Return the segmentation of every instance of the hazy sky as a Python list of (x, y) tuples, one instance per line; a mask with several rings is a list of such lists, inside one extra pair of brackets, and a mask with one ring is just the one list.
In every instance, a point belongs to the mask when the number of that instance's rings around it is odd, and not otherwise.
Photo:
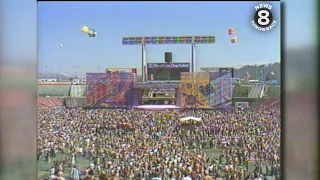
[[(197, 45), (197, 50), (196, 64), (197, 68), (204, 66), (231, 66), (236, 67), (247, 64), (259, 64), (280, 61), (280, 2), (272, 2), (274, 15), (279, 24), (270, 32), (260, 32), (254, 29), (250, 23), (253, 17), (255, 3), (251, 2), (38, 2), (38, 59), (40, 72), (58, 72), (59, 55), (62, 62), (62, 72), (83, 74), (85, 72), (103, 72), (106, 67), (134, 67), (140, 70), (141, 64), (141, 46), (124, 46), (121, 42), (122, 37), (131, 36), (168, 36), (201, 35), (216, 35), (216, 43), (209, 45)], [(147, 47), (147, 62), (163, 62), (165, 51), (173, 51), (173, 62), (189, 62), (191, 58), (190, 51), (190, 45), (155, 45)], [(83, 25), (87, 25), (95, 29), (100, 34), (95, 38), (89, 38), (87, 34), (82, 33), (80, 29)], [(233, 44), (229, 43), (230, 36), (226, 33), (229, 27), (236, 28), (239, 44)], [(62, 52), (59, 54), (59, 44), (63, 44)]]

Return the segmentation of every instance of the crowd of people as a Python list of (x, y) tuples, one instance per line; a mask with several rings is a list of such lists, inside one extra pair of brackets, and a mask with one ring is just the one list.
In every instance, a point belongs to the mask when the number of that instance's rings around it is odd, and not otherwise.
[[(113, 109), (88, 109), (74, 108), (70, 109), (62, 107), (48, 110), (38, 110), (38, 139), (37, 143), (38, 161), (44, 161), (52, 165), (50, 179), (90, 179), (113, 180), (117, 179), (134, 180), (180, 180), (221, 179), (232, 180), (255, 179), (278, 179), (281, 171), (280, 166), (280, 111), (279, 107), (252, 109), (215, 110), (157, 111)], [(179, 120), (188, 116), (200, 117), (202, 121), (195, 123), (185, 123)], [(85, 165), (76, 164), (79, 159), (87, 159), (89, 163)], [(57, 161), (53, 160), (58, 153), (63, 155), (65, 159)], [(71, 168), (71, 172), (66, 172), (66, 167)]]

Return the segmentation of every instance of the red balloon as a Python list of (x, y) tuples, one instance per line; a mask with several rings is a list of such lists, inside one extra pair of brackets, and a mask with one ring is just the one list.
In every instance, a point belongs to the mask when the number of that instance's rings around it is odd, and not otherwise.
[(233, 28), (229, 28), (228, 30), (228, 34), (231, 35), (235, 33), (235, 29)]

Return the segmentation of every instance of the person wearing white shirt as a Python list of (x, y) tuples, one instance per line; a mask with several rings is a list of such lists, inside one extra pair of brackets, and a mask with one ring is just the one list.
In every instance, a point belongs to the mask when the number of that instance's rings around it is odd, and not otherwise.
[(193, 179), (189, 176), (186, 176), (181, 179), (183, 180), (191, 180)]
[(94, 163), (91, 162), (89, 165), (92, 170), (95, 166)]
[(55, 167), (52, 166), (52, 168), (50, 170), (51, 175), (54, 175), (55, 171)]

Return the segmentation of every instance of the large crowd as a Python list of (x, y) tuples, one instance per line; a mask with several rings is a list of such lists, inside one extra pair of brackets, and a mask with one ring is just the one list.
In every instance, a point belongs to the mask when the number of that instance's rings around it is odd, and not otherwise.
[[(252, 109), (213, 110), (179, 111), (157, 111), (112, 109), (84, 109), (78, 108), (68, 109), (63, 107), (49, 110), (38, 110), (38, 139), (37, 143), (38, 161), (44, 161), (53, 166), (50, 170), (50, 179), (65, 179), (69, 178), (77, 180), (82, 179), (118, 180), (122, 179), (129, 180), (180, 180), (221, 179), (232, 180), (255, 179), (278, 179), (280, 175), (280, 111), (279, 107)], [(190, 116), (201, 118), (201, 121), (187, 123), (179, 119)], [(85, 165), (77, 165), (78, 159), (86, 159), (89, 163)], [(64, 160), (54, 160), (58, 153), (63, 155)], [(72, 172), (66, 172), (67, 167)]]

